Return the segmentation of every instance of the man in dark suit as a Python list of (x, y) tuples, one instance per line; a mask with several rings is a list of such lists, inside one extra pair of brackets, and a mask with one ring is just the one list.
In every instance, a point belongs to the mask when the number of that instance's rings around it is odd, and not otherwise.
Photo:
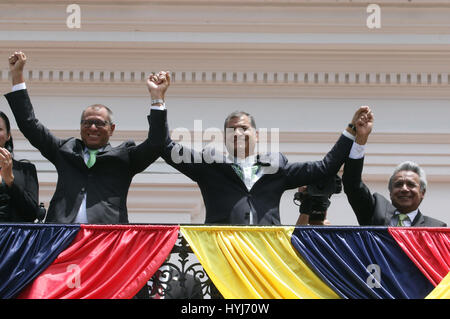
[[(197, 183), (201, 191), (206, 209), (205, 224), (242, 224), (275, 225), (280, 224), (279, 206), (281, 197), (285, 190), (313, 183), (326, 177), (335, 175), (347, 157), (352, 147), (355, 133), (352, 129), (347, 128), (332, 149), (321, 161), (298, 163), (289, 163), (286, 157), (280, 152), (257, 154), (255, 148), (258, 141), (258, 135), (254, 119), (250, 114), (243, 112), (233, 112), (226, 118), (224, 126), (225, 132), (225, 138), (219, 136), (219, 140), (224, 141), (228, 154), (224, 154), (219, 148), (206, 148), (200, 153), (172, 141), (166, 129), (167, 140), (162, 156), (167, 163), (187, 176)], [(359, 108), (351, 121), (352, 125), (359, 125), (361, 115), (371, 112), (369, 106)]]
[[(144, 170), (159, 157), (161, 142), (157, 142), (157, 135), (149, 133), (149, 137), (142, 143), (137, 145), (132, 141), (127, 141), (116, 147), (112, 147), (109, 143), (109, 139), (113, 134), (115, 126), (112, 120), (112, 112), (104, 105), (91, 105), (82, 112), (80, 130), (81, 140), (76, 138), (61, 139), (55, 136), (41, 123), (36, 118), (26, 88), (23, 75), (23, 70), (27, 57), (21, 52), (16, 52), (9, 58), (9, 62), (13, 84), (13, 92), (5, 95), (9, 103), (19, 128), (24, 135), (42, 154), (46, 158), (55, 165), (58, 175), (58, 179), (55, 192), (51, 200), (47, 215), (46, 222), (67, 223), (94, 223), (103, 224), (128, 223), (128, 217), (126, 205), (128, 190), (134, 175)], [(148, 117), (151, 130), (156, 133), (164, 130), (156, 125), (165, 121), (157, 118), (163, 114), (159, 113)], [(164, 83), (151, 92), (152, 98), (159, 99), (164, 97)]]
[[(427, 184), (425, 172), (415, 163), (408, 161), (399, 164), (393, 173), (389, 181), (390, 201), (380, 194), (376, 193), (372, 194), (368, 187), (364, 184), (361, 177), (364, 163), (364, 157), (358, 158), (349, 158), (345, 161), (344, 172), (342, 178), (344, 191), (360, 225), (401, 226), (434, 227), (446, 227), (445, 223), (436, 219), (424, 215), (420, 212), (419, 206), (425, 195)], [(371, 131), (371, 127), (363, 133), (357, 132), (360, 137), (358, 144), (364, 146)]]

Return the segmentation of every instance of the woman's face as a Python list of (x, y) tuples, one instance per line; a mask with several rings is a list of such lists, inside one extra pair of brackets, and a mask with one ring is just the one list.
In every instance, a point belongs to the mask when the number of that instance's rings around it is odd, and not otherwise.
[(4, 119), (0, 117), (0, 147), (5, 147), (6, 142), (10, 139), (10, 134), (8, 134), (6, 125)]

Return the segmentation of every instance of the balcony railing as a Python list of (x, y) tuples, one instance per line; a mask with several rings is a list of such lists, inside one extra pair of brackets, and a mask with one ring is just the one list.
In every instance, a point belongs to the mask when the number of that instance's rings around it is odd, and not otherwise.
[(284, 299), (305, 298), (392, 299), (450, 298), (450, 228), (323, 226), (218, 226), (125, 224), (121, 225), (37, 224), (0, 224), (0, 298), (51, 299), (69, 298), (132, 299)]
[(134, 297), (140, 299), (162, 299), (222, 299), (222, 296), (213, 283), (192, 251), (188, 243), (179, 232), (177, 241), (167, 259), (143, 289)]

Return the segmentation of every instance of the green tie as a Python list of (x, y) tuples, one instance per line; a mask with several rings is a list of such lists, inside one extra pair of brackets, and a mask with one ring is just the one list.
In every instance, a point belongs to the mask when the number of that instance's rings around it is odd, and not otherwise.
[[(232, 164), (232, 166), (238, 176), (244, 181), (244, 175), (242, 169), (239, 165), (235, 164)], [(257, 172), (259, 168), (257, 165), (253, 165), (251, 168), (251, 177), (252, 181)]]
[(404, 214), (399, 214), (398, 217), (398, 221), (397, 226), (400, 227), (405, 226), (403, 222), (404, 220), (409, 219), (408, 215)]
[(236, 173), (240, 178), (242, 181), (244, 178), (243, 173), (241, 168), (240, 166), (236, 164), (232, 164), (232, 166)]
[(253, 165), (252, 168), (252, 180), (253, 178), (256, 174), (259, 168), (257, 165)]
[(96, 160), (96, 155), (98, 152), (98, 150), (88, 150), (89, 154), (89, 158), (86, 164), (88, 168), (90, 168), (95, 164)]

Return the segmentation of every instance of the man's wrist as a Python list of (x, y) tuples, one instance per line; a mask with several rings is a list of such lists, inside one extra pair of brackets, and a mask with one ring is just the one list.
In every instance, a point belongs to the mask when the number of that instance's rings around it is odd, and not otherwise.
[(25, 82), (24, 78), (23, 73), (19, 73), (21, 74), (12, 74), (12, 82), (13, 86), (21, 83)]
[(364, 136), (356, 135), (356, 137), (355, 142), (360, 145), (365, 145), (367, 143), (368, 137), (369, 136)]
[(352, 135), (352, 136), (356, 136), (356, 133), (355, 126), (351, 124), (350, 124), (346, 127), (345, 131)]
[(151, 105), (154, 106), (160, 106), (164, 104), (165, 104), (165, 102), (163, 98), (154, 98), (152, 97), (151, 101)]

